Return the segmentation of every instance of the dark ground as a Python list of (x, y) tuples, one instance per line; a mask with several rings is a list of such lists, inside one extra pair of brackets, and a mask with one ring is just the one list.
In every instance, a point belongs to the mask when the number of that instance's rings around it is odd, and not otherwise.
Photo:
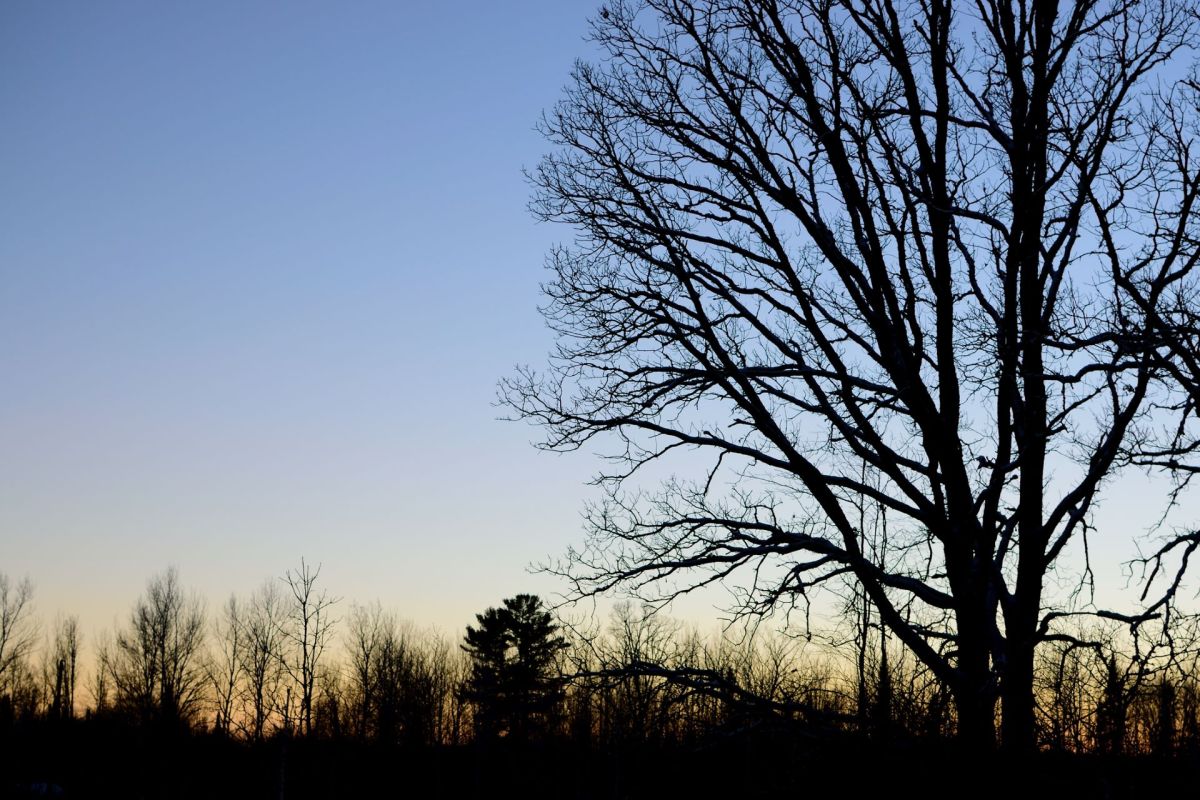
[(601, 750), (561, 744), (480, 747), (402, 748), (343, 741), (276, 740), (253, 746), (212, 735), (151, 734), (105, 721), (78, 721), (14, 726), (0, 737), (0, 797), (128, 798), (402, 798), (415, 797), (608, 799), (699, 797), (762, 798), (857, 797), (988, 798), (1200, 798), (1200, 763), (1186, 758), (1133, 759), (1043, 755), (1021, 761), (968, 758), (949, 744), (878, 744), (848, 737), (821, 738), (760, 734), (727, 735), (695, 747), (635, 747)]

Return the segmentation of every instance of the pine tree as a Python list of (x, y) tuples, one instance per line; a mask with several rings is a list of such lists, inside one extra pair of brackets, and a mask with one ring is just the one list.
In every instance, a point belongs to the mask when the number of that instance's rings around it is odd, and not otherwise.
[(552, 618), (535, 595), (521, 594), (503, 601), (502, 608), (490, 608), (477, 616), (478, 627), (468, 626), (463, 648), (472, 659), (471, 675), (463, 696), (475, 705), (477, 736), (483, 739), (506, 738), (523, 741), (544, 730), (549, 715), (562, 696), (561, 678), (555, 673), (556, 654), (567, 646)]

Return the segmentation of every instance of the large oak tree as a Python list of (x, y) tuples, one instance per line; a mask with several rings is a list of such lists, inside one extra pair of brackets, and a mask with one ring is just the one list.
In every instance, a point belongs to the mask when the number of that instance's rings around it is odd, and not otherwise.
[[(1034, 653), (1040, 642), (1066, 635), (1062, 622), (1082, 610), (1137, 625), (1166, 613), (1164, 602), (1121, 613), (1048, 587), (1048, 578), (1083, 556), (1095, 513), (1107, 482), (1138, 462), (1179, 470), (1190, 417), (1197, 258), (1196, 84), (1184, 80), (1197, 27), (1194, 4), (1169, 0), (968, 0), (644, 0), (602, 8), (592, 30), (603, 58), (576, 68), (565, 98), (544, 122), (554, 148), (533, 174), (536, 214), (575, 226), (576, 242), (551, 254), (546, 315), (560, 340), (546, 373), (523, 372), (502, 388), (519, 415), (545, 425), (550, 449), (571, 450), (599, 438), (617, 442), (607, 501), (591, 513), (588, 545), (573, 552), (567, 570), (582, 594), (621, 586), (664, 598), (713, 580), (741, 581), (745, 612), (760, 613), (797, 603), (815, 586), (849, 576), (871, 600), (884, 624), (954, 692), (960, 737), (978, 747), (992, 747), (1000, 703), (1005, 747), (1034, 746)], [(672, 479), (656, 491), (631, 491), (630, 475), (680, 449), (709, 456), (692, 480)]]

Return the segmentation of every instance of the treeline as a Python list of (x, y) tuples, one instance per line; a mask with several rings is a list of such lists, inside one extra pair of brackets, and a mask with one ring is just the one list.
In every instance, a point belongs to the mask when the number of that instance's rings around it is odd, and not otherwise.
[[(535, 636), (550, 642), (531, 681), (541, 687), (537, 706), (523, 709), (501, 688), (482, 688), (483, 626), (465, 639), (415, 627), (379, 605), (353, 605), (328, 595), (317, 570), (304, 562), (297, 568), (210, 612), (172, 569), (151, 579), (120, 628), (85, 644), (76, 618), (64, 617), (41, 629), (32, 614), (33, 586), (0, 575), (0, 724), (7, 733), (56, 724), (99, 724), (167, 736), (205, 736), (249, 744), (300, 739), (418, 749), (501, 741), (519, 729), (525, 741), (607, 752), (652, 748), (698, 748), (739, 737), (772, 736), (892, 742), (943, 742), (955, 733), (954, 705), (946, 688), (895, 642), (870, 625), (848, 632), (843, 641), (823, 645), (775, 634), (706, 637), (666, 617), (629, 604), (618, 604), (609, 619), (584, 625), (558, 619)], [(1113, 630), (1095, 630), (1041, 647), (1038, 716), (1043, 751), (1200, 759), (1200, 682), (1195, 651), (1140, 653)], [(527, 645), (501, 641), (491, 676)], [(496, 723), (493, 704), (508, 702), (508, 727)]]
[(60, 619), (49, 634), (39, 630), (31, 613), (32, 585), (0, 576), (4, 626), (0, 638), (0, 723), (10, 725), (44, 719), (98, 719), (164, 732), (207, 733), (253, 743), (284, 737), (351, 738), (419, 744), (456, 744), (471, 740), (469, 709), (460, 697), (467, 661), (457, 642), (436, 632), (419, 630), (378, 606), (344, 606), (319, 583), (319, 570), (304, 563), (244, 597), (233, 596), (212, 613), (199, 596), (184, 589), (174, 568), (151, 579), (120, 628), (99, 635), (89, 648), (84, 648), (76, 617)]
[[(823, 646), (785, 636), (759, 635), (742, 639), (706, 638), (667, 619), (622, 604), (605, 630), (575, 642), (564, 708), (566, 731), (577, 731), (593, 743), (652, 742), (695, 743), (713, 735), (762, 728), (841, 736), (857, 736), (879, 741), (950, 741), (955, 732), (954, 704), (947, 688), (897, 643), (871, 630), (868, 636)], [(1113, 629), (1080, 630), (1073, 643), (1054, 642), (1043, 645), (1038, 673), (1038, 712), (1041, 750), (1066, 753), (1200, 758), (1200, 664), (1194, 651), (1170, 657), (1158, 650), (1140, 654)]]

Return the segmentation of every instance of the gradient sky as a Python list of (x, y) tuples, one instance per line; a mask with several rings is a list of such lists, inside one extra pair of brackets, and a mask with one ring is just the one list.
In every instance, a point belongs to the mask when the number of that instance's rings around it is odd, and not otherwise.
[(558, 584), (526, 573), (528, 563), (562, 551), (579, 529), (580, 503), (593, 462), (538, 453), (528, 445), (536, 430), (496, 420), (495, 384), (518, 363), (540, 363), (551, 341), (536, 311), (545, 249), (567, 233), (531, 221), (522, 168), (534, 166), (544, 146), (533, 124), (560, 95), (574, 58), (584, 55), (588, 3), (293, 2), (18, 2), (0, 9), (0, 572), (33, 578), (40, 613), (78, 612), (89, 630), (121, 618), (150, 575), (176, 563), (184, 581), (217, 602), (231, 591), (244, 592), (299, 561), (322, 562), (330, 590), (354, 600), (381, 600), (411, 619), (460, 628), (476, 611), (518, 591), (549, 591)]
[[(546, 149), (533, 124), (562, 93), (573, 59), (590, 53), (583, 36), (592, 2), (115, 2), (11, 0), (0, 9), (0, 572), (34, 579), (39, 614), (78, 613), (89, 632), (121, 619), (150, 576), (171, 564), (215, 606), (230, 592), (245, 593), (304, 558), (323, 564), (327, 588), (348, 600), (379, 601), (416, 621), (459, 630), (475, 612), (519, 591), (553, 592), (560, 584), (525, 568), (579, 541), (579, 513), (595, 459), (539, 453), (528, 445), (536, 430), (496, 420), (495, 383), (518, 363), (540, 364), (552, 341), (536, 311), (545, 249), (570, 233), (531, 221), (523, 172)], [(1116, 502), (1104, 519), (1122, 534), (1136, 526)]]

